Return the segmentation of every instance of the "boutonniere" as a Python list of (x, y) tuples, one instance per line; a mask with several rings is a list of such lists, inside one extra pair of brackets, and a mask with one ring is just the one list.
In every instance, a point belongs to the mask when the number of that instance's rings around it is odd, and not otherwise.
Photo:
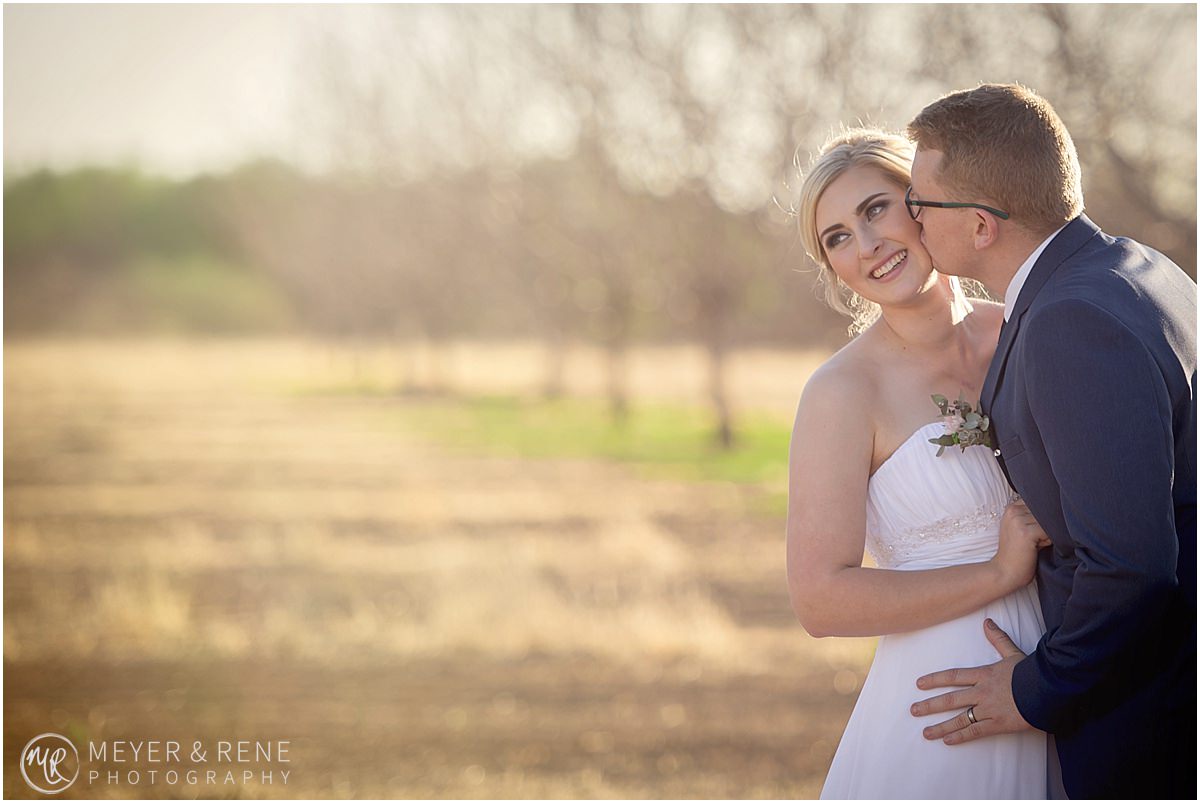
[(930, 397), (938, 407), (946, 433), (928, 441), (940, 447), (936, 455), (941, 456), (947, 447), (958, 445), (963, 452), (970, 446), (987, 446), (995, 449), (994, 435), (990, 430), (990, 422), (987, 416), (973, 410), (970, 404), (965, 401), (961, 393), (956, 401), (951, 402), (938, 393)]

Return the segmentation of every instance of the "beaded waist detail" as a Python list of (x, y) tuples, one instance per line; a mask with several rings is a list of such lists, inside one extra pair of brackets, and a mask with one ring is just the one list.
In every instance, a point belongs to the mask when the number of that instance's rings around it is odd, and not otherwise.
[(879, 567), (888, 568), (916, 559), (920, 560), (931, 553), (947, 553), (946, 547), (954, 542), (955, 563), (970, 562), (972, 558), (985, 561), (994, 555), (998, 542), (999, 523), (1004, 509), (993, 504), (984, 504), (972, 510), (882, 536), (875, 532), (867, 532), (866, 547)]

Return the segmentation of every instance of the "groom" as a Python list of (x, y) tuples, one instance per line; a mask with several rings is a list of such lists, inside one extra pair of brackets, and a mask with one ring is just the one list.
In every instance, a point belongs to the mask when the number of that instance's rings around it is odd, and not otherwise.
[(1005, 473), (1053, 542), (1039, 557), (1038, 585), (1047, 632), (1027, 657), (989, 619), (984, 630), (1003, 660), (985, 667), (950, 669), (917, 679), (918, 688), (961, 687), (912, 705), (914, 715), (968, 710), (925, 730), (925, 737), (953, 744), (1034, 727), (1049, 733), (1056, 748), (1062, 788), (1069, 797), (1196, 798), (1196, 285), (1165, 256), (1139, 243), (1106, 235), (1084, 215), (1080, 171), (1072, 139), (1050, 104), (1030, 90), (1016, 85), (984, 85), (937, 99), (910, 123), (908, 133), (917, 145), (908, 204), (938, 270), (979, 280), (1005, 303), (1005, 320), (980, 400), (992, 420)]

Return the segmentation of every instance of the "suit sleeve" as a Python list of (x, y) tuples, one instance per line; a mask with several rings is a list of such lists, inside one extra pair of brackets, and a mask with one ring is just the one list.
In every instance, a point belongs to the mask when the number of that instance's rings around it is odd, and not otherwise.
[(1161, 617), (1175, 584), (1178, 549), (1172, 494), (1174, 450), (1169, 396), (1163, 374), (1141, 341), (1113, 315), (1085, 301), (1071, 300), (1049, 305), (1026, 323), (1022, 365), (1030, 408), (1060, 490), (1062, 513), (1078, 562), (1060, 626), (1043, 637), (1035, 651), (1015, 668), (1012, 689), (1018, 709), (1030, 725), (1051, 732), (1068, 730), (1100, 701), (1106, 678), (1137, 644), (1142, 626)]

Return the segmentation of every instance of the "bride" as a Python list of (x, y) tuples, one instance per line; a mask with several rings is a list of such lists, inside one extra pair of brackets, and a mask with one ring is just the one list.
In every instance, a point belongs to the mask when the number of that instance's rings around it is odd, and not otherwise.
[[(991, 618), (1023, 651), (1031, 652), (1045, 630), (1033, 581), (1037, 550), (1049, 542), (1027, 509), (1013, 494), (988, 444), (940, 449), (930, 441), (945, 435), (947, 426), (931, 395), (977, 401), (1002, 323), (1003, 305), (965, 297), (956, 279), (936, 272), (922, 242), (922, 230), (905, 205), (914, 150), (905, 138), (880, 131), (855, 128), (825, 145), (804, 180), (798, 213), (803, 244), (820, 269), (830, 304), (853, 315), (859, 334), (813, 374), (800, 399), (791, 443), (787, 547), (788, 581), (792, 605), (802, 625), (812, 636), (883, 636), (825, 782), (822, 798), (1046, 798), (1046, 733), (1030, 731), (950, 746), (922, 731), (947, 716), (913, 717), (908, 706), (929, 695), (916, 687), (917, 677), (946, 667), (990, 664), (999, 658), (984, 636), (984, 621)], [(878, 568), (863, 566), (864, 546)]]

